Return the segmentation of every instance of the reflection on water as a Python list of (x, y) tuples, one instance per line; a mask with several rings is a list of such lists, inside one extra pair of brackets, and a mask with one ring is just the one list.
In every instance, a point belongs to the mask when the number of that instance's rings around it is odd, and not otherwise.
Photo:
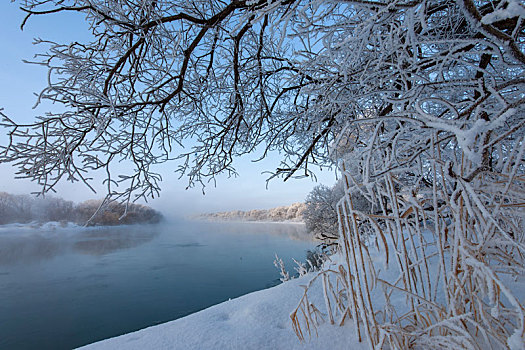
[(205, 246), (201, 244), (196, 242), (192, 242), (194, 243), (179, 244), (175, 244), (172, 246), (177, 247), (185, 248), (196, 247), (200, 247)]
[[(105, 255), (123, 249), (133, 248), (151, 241), (159, 234), (158, 226), (146, 225), (136, 225), (132, 226), (115, 227), (75, 228), (64, 228), (57, 231), (53, 230), (35, 230), (29, 233), (25, 230), (21, 231), (14, 227), (11, 231), (3, 229), (0, 235), (0, 266), (9, 264), (37, 262), (53, 258), (59, 255), (68, 253), (72, 250), (80, 253), (92, 255)], [(269, 234), (283, 236), (295, 240), (309, 241), (310, 237), (302, 224), (262, 223), (244, 223), (221, 222), (217, 223), (197, 223), (202, 225), (215, 226), (218, 231), (239, 234)], [(204, 245), (198, 242), (171, 244), (172, 247), (186, 248), (199, 247)]]
[(74, 249), (85, 254), (98, 255), (107, 254), (122, 249), (127, 249), (139, 246), (150, 241), (160, 233), (148, 226), (128, 226), (124, 228), (120, 227), (116, 229), (114, 228), (106, 228), (87, 232), (73, 244)]
[(238, 233), (241, 234), (269, 234), (281, 236), (284, 236), (290, 239), (304, 241), (312, 241), (312, 236), (306, 230), (304, 224), (300, 223), (261, 222), (230, 222), (226, 221), (222, 222), (208, 222), (209, 225), (216, 225), (220, 230)]
[(304, 261), (305, 251), (316, 245), (305, 238), (304, 226), (295, 224), (223, 223), (192, 222), (172, 224), (116, 227), (35, 229), (28, 227), (0, 227), (0, 349), (68, 349), (184, 316), (225, 300), (279, 283), (279, 273), (272, 264), (276, 253), (284, 260), (287, 268), (293, 270), (293, 258)]
[[(30, 232), (18, 230), (14, 226), (12, 230), (3, 230), (0, 234), (0, 265), (36, 262), (53, 258), (59, 255), (68, 253), (72, 250), (83, 254), (98, 255), (108, 254), (119, 250), (133, 248), (151, 241), (159, 234), (158, 226), (146, 225), (134, 225), (136, 226), (86, 228), (82, 227), (72, 228), (64, 228), (57, 231), (53, 230), (35, 230)], [(239, 234), (269, 234), (283, 236), (295, 240), (309, 241), (310, 237), (302, 224), (223, 222), (217, 223), (195, 223), (206, 226), (216, 226), (217, 231)], [(204, 246), (198, 242), (171, 244), (172, 247), (185, 248), (194, 248)]]
[(100, 228), (78, 228), (70, 229), (66, 228), (56, 231), (36, 230), (30, 233), (25, 231), (21, 232), (15, 228), (10, 231), (5, 231), (0, 234), (0, 265), (36, 263), (45, 260), (51, 259), (57, 256), (69, 253), (73, 250), (84, 254), (99, 255), (111, 253), (118, 250), (136, 247), (152, 240), (159, 232), (151, 227), (145, 226), (126, 226), (113, 228), (108, 227)]
[(20, 236), (22, 237), (12, 236), (0, 236), (0, 266), (18, 263), (31, 263), (53, 258), (55, 256), (60, 254), (65, 251), (67, 246), (68, 245), (58, 239), (52, 239), (36, 235), (27, 236)]

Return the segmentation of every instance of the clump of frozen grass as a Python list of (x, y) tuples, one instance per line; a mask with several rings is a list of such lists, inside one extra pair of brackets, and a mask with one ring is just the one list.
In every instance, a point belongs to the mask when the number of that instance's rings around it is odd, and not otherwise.
[[(328, 258), (328, 256), (318, 249), (312, 250), (307, 250), (306, 255), (306, 260), (304, 263), (295, 259), (292, 259), (296, 265), (294, 269), (299, 277), (304, 276), (311, 272), (317, 271), (321, 268), (323, 264)], [(281, 276), (280, 279), (281, 282), (285, 282), (293, 278), (286, 269), (283, 260), (275, 254), (274, 266), (278, 269)]]
[[(387, 8), (360, 7), (362, 12), (356, 11), (355, 22), (361, 24), (359, 15), (368, 14), (366, 24), (345, 27), (348, 31), (335, 37), (343, 40), (332, 42), (325, 36), (326, 53), (330, 60), (342, 56), (341, 64), (356, 64), (345, 71), (352, 80), (331, 95), (323, 96), (323, 101), (332, 99), (338, 103), (348, 95), (352, 103), (345, 106), (351, 116), (332, 145), (334, 157), (339, 160), (345, 195), (337, 204), (339, 232), (338, 254), (333, 263), (325, 265), (306, 287), (304, 295), (291, 315), (293, 327), (300, 339), (315, 333), (316, 324), (327, 320), (336, 325), (352, 322), (359, 339), (367, 342), (371, 349), (523, 349), (525, 342), (525, 311), (521, 281), (525, 278), (525, 134), (524, 64), (487, 38), (477, 40), (478, 27), (470, 25), (468, 2), (445, 1), (441, 2), (423, 1), (421, 6), (396, 7), (397, 1)], [(309, 285), (322, 282), (325, 295), (325, 305), (312, 305), (308, 297)], [(522, 20), (501, 6), (496, 12), (511, 16), (518, 29)], [(357, 202), (365, 199), (374, 205), (372, 211), (361, 210)], [(387, 32), (399, 36), (384, 40)], [(385, 58), (392, 59), (400, 65), (391, 65)], [(428, 9), (439, 8), (440, 16)], [(366, 54), (365, 62), (357, 59)], [(343, 52), (352, 52), (349, 59)], [(491, 13), (490, 5), (483, 10)]]
[(296, 265), (295, 270), (299, 275), (300, 277), (306, 275), (308, 272), (308, 270), (305, 264), (295, 259), (293, 259), (293, 260)]
[(285, 265), (282, 259), (281, 258), (280, 259), (276, 253), (275, 256), (274, 265), (279, 271), (281, 276), (280, 279), (281, 282), (285, 282), (289, 280), (290, 280), (290, 276), (288, 272), (285, 267)]
[[(319, 322), (326, 321), (326, 315), (331, 323), (341, 325), (351, 319), (360, 339), (368, 342), (371, 348), (496, 348), (523, 349), (525, 310), (518, 296), (523, 293), (513, 284), (514, 278), (523, 278), (524, 254), (523, 204), (525, 200), (525, 179), (506, 176), (489, 176), (467, 183), (461, 183), (462, 191), (452, 191), (447, 195), (442, 189), (450, 186), (447, 177), (437, 177), (437, 184), (429, 189), (413, 187), (413, 196), (404, 196), (402, 192), (409, 184), (393, 174), (385, 174), (369, 191), (382, 198), (383, 212), (379, 214), (365, 214), (353, 209), (351, 193), (353, 187), (362, 185), (351, 182), (351, 176), (343, 168), (343, 175), (347, 180), (347, 195), (339, 202), (340, 248), (341, 261), (323, 269), (308, 285), (298, 307), (291, 315), (294, 328), (299, 338), (304, 339), (306, 333), (311, 334)], [(319, 280), (323, 283), (325, 302), (323, 311), (308, 301), (308, 286)], [(358, 230), (367, 221), (375, 230), (375, 235), (368, 244)], [(502, 196), (493, 202), (496, 193)]]
[(299, 276), (303, 276), (310, 272), (318, 271), (322, 266), (322, 265), (327, 258), (325, 254), (317, 249), (312, 250), (307, 250), (306, 255), (306, 260), (304, 263), (293, 259), (296, 265), (295, 270), (299, 275)]
[(308, 272), (316, 271), (320, 269), (321, 268), (323, 264), (328, 258), (327, 254), (321, 248), (317, 248), (312, 250), (307, 250), (306, 255), (306, 261), (307, 267), (306, 267)]

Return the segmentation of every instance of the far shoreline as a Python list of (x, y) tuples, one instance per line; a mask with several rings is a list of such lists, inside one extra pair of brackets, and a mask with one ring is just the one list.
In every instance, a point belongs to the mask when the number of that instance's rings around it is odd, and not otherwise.
[(226, 219), (214, 219), (198, 217), (189, 217), (188, 220), (195, 221), (207, 222), (216, 223), (246, 223), (269, 224), (288, 224), (301, 225), (305, 225), (305, 221), (260, 221), (254, 220), (230, 219), (232, 220)]
[(0, 224), (0, 229), (10, 228), (29, 229), (34, 230), (45, 229), (62, 229), (83, 228), (87, 229), (100, 228), (115, 228), (133, 226), (140, 226), (157, 225), (165, 223), (165, 221), (161, 221), (153, 223), (149, 222), (140, 223), (142, 222), (133, 223), (111, 224), (103, 225), (99, 224), (87, 225), (69, 221), (67, 222), (55, 221), (41, 222), (37, 222), (33, 221), (33, 222), (22, 223), (18, 222)]

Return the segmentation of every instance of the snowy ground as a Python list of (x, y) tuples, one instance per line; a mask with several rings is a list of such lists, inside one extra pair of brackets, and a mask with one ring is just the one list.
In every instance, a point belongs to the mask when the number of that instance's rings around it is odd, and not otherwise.
[(28, 223), (16, 223), (0, 225), (0, 233), (4, 232), (23, 231), (29, 231), (33, 232), (36, 228), (43, 231), (51, 231), (59, 229), (83, 228), (84, 227), (70, 222), (59, 222), (53, 221), (44, 223), (40, 223), (36, 221)]
[[(359, 343), (350, 324), (345, 325), (346, 331), (341, 331), (340, 327), (325, 323), (318, 328), (318, 336), (314, 334), (303, 342), (299, 341), (292, 328), (290, 313), (297, 305), (303, 293), (302, 285), (306, 284), (312, 276), (305, 276), (265, 290), (255, 292), (214, 306), (183, 318), (92, 344), (82, 348), (87, 350), (118, 349), (136, 350), (151, 349), (240, 349), (244, 350), (255, 349), (350, 349), (354, 350), (367, 349), (366, 343)], [(311, 288), (309, 294), (311, 302), (321, 305), (323, 296), (320, 283)]]

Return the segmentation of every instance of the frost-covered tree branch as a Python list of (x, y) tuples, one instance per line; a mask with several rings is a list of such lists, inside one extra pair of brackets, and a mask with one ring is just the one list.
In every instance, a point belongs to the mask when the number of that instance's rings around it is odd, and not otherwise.
[[(60, 43), (40, 41), (47, 49), (33, 62), (49, 68), (49, 84), (39, 96), (39, 100), (49, 100), (64, 106), (66, 111), (41, 116), (33, 125), (18, 125), (14, 116), (4, 116), (3, 126), (8, 130), (11, 142), (2, 149), (2, 162), (14, 162), (19, 168), (19, 175), (40, 182), (45, 193), (62, 180), (90, 182), (88, 171), (106, 169), (108, 194), (151, 196), (158, 194), (161, 177), (153, 171), (157, 164), (176, 159), (179, 173), (189, 175), (189, 185), (206, 182), (220, 173), (235, 174), (231, 159), (257, 150), (265, 155), (274, 149), (283, 153), (283, 164), (277, 167), (275, 175), (291, 176), (300, 172), (310, 173), (309, 163), (326, 164), (328, 146), (349, 122), (377, 112), (381, 116), (410, 117), (410, 112), (394, 110), (394, 101), (408, 98), (406, 106), (412, 106), (420, 91), (433, 89), (443, 65), (467, 63), (469, 71), (476, 71), (476, 79), (470, 81), (459, 76), (449, 80), (450, 90), (479, 85), (479, 95), (485, 83), (484, 72), (491, 61), (507, 56), (519, 59), (523, 53), (523, 23), (517, 2), (508, 2), (358, 1), (335, 1), (328, 4), (316, 1), (177, 1), (173, 0), (129, 1), (28, 1), (20, 2), (27, 15), (21, 27), (33, 16), (52, 15), (70, 11), (83, 13), (91, 28), (93, 40), (89, 42)], [(134, 169), (129, 175), (112, 175), (111, 164), (123, 160), (130, 162)], [(476, 62), (482, 55), (486, 63)], [(188, 149), (180, 148), (184, 140)], [(409, 96), (405, 91), (418, 92)]]
[[(331, 320), (352, 318), (360, 337), (366, 339), (372, 347), (475, 348), (511, 347), (525, 342), (525, 308), (507, 286), (507, 276), (523, 275), (525, 179), (525, 6), (518, 0), (321, 1), (317, 0), (252, 1), (106, 0), (28, 0), (21, 3), (29, 18), (39, 15), (59, 16), (65, 10), (84, 13), (94, 36), (90, 42), (58, 43), (41, 41), (48, 49), (34, 60), (49, 69), (49, 85), (38, 97), (62, 105), (61, 112), (44, 115), (28, 126), (17, 124), (15, 116), (2, 116), (11, 141), (1, 148), (0, 161), (17, 164), (20, 176), (39, 182), (46, 193), (62, 180), (90, 182), (89, 172), (100, 169), (107, 171), (108, 193), (126, 200), (136, 196), (158, 195), (160, 178), (153, 168), (161, 163), (178, 159), (179, 173), (189, 175), (189, 185), (204, 183), (221, 173), (236, 174), (231, 160), (246, 153), (279, 151), (283, 159), (273, 175), (287, 177), (311, 172), (311, 164), (341, 164), (346, 195), (338, 204), (339, 242), (346, 261), (335, 270), (321, 271), (328, 299), (333, 297), (338, 310), (328, 310)], [(369, 236), (399, 270), (396, 279), (383, 278), (370, 259), (360, 226), (376, 233)], [(133, 164), (132, 173), (115, 177), (111, 165), (122, 160)], [(354, 192), (371, 203), (374, 211), (366, 212), (353, 204)], [(403, 313), (390, 308), (389, 299), (395, 294), (407, 302)], [(370, 296), (382, 287), (383, 306)], [(293, 326), (301, 336), (301, 321), (296, 311)], [(338, 275), (332, 296), (328, 274)], [(303, 313), (310, 328), (312, 318)]]
[[(323, 99), (346, 113), (346, 127), (339, 131), (332, 145), (334, 157), (340, 161), (347, 194), (339, 203), (339, 245), (345, 262), (321, 274), (332, 274), (335, 287), (323, 279), (329, 306), (327, 310), (330, 320), (338, 317), (340, 324), (351, 318), (357, 332), (373, 348), (520, 348), (525, 341), (525, 316), (523, 302), (512, 290), (508, 276), (523, 276), (523, 255), (525, 251), (523, 178), (525, 167), (524, 65), (521, 58), (524, 48), (523, 4), (516, 1), (483, 2), (423, 1), (406, 7), (396, 7), (401, 1), (388, 4), (356, 3), (354, 15), (324, 37), (325, 50), (309, 61), (308, 74), (319, 81), (318, 74), (332, 67), (331, 83), (323, 86)], [(301, 319), (292, 313), (298, 336), (311, 329), (312, 314)], [(370, 259), (370, 250), (376, 248), (385, 255), (385, 266), (380, 266)], [(362, 196), (379, 209), (369, 212), (361, 209), (355, 201)], [(406, 309), (402, 312), (390, 304), (390, 298), (406, 298)], [(373, 232), (374, 244), (368, 246), (364, 225)], [(309, 309), (301, 301), (297, 310)]]
[[(179, 173), (189, 175), (189, 186), (206, 181), (220, 173), (236, 174), (232, 164), (233, 157), (257, 150), (265, 153), (277, 149), (284, 152), (293, 164), (278, 171), (284, 174), (292, 173), (323, 157), (330, 131), (332, 121), (302, 120), (296, 113), (302, 113), (304, 100), (299, 91), (314, 81), (298, 68), (286, 25), (296, 14), (298, 3), (283, 1), (278, 3), (237, 1), (230, 2), (140, 1), (107, 1), (25, 1), (22, 8), (27, 14), (26, 20), (37, 15), (59, 16), (60, 12), (71, 11), (84, 13), (94, 36), (91, 42), (60, 43), (39, 41), (48, 48), (32, 62), (49, 68), (49, 85), (39, 94), (39, 100), (48, 100), (63, 105), (67, 111), (40, 116), (34, 124), (20, 126), (13, 117), (3, 116), (3, 126), (7, 128), (11, 142), (3, 148), (1, 162), (14, 162), (19, 168), (19, 175), (40, 182), (44, 192), (52, 189), (60, 180), (79, 180), (89, 185), (87, 172), (100, 169), (107, 170), (108, 193), (126, 196), (133, 192), (140, 196), (158, 195), (160, 176), (152, 170), (157, 164), (176, 159)], [(132, 173), (117, 177), (111, 173), (111, 164), (123, 160), (130, 161), (134, 168)], [(189, 149), (180, 149), (183, 140), (189, 140)], [(117, 190), (115, 185), (123, 183), (125, 189)], [(308, 136), (300, 136), (299, 131), (308, 131)], [(294, 99), (297, 104), (291, 114)], [(316, 130), (324, 125), (322, 133)]]

